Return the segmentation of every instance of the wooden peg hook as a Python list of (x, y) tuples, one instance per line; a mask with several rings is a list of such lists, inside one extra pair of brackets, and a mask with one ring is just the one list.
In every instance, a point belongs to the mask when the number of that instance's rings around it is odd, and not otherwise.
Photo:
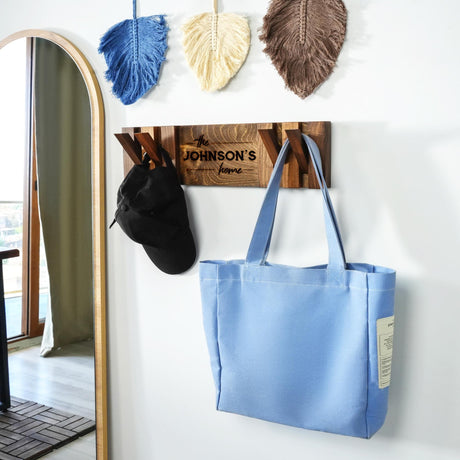
[(136, 164), (141, 164), (143, 159), (142, 156), (142, 146), (146, 153), (154, 163), (156, 167), (162, 165), (162, 159), (158, 152), (158, 141), (153, 139), (149, 133), (135, 133), (134, 138), (128, 133), (116, 133), (115, 136), (131, 159)]
[(158, 152), (158, 141), (152, 138), (150, 134), (146, 132), (136, 133), (135, 137), (145, 150), (145, 151), (150, 158), (155, 164), (155, 166), (161, 166), (162, 162), (162, 158)]
[(132, 160), (134, 164), (142, 164), (142, 152), (141, 145), (134, 139), (133, 139), (129, 133), (116, 133), (115, 136), (118, 140), (122, 146), (124, 150)]
[(258, 132), (261, 138), (265, 148), (267, 151), (271, 160), (272, 164), (275, 165), (280, 149), (277, 137), (274, 129), (270, 128), (266, 129), (258, 129)]
[(305, 142), (302, 137), (302, 132), (298, 129), (286, 129), (285, 131), (290, 144), (292, 150), (296, 158), (299, 165), (300, 172), (305, 174), (308, 173), (308, 154), (305, 147), (306, 147)]
[[(308, 160), (306, 154), (305, 143), (302, 137), (302, 132), (298, 129), (286, 129), (285, 131), (290, 144), (290, 146), (294, 154), (299, 165), (300, 173), (308, 173)], [(276, 134), (273, 128), (267, 129), (258, 129), (258, 132), (274, 166), (279, 153), (280, 148)]]

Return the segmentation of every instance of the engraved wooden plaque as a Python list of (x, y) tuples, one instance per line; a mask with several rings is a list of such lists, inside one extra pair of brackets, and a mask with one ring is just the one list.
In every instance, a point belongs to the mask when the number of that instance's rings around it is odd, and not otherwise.
[[(319, 188), (310, 158), (303, 158), (301, 132), (310, 136), (317, 144), (321, 153), (324, 175), (328, 186), (330, 186), (330, 146), (331, 122), (284, 122), (279, 123), (204, 125), (147, 127), (124, 128), (123, 132), (131, 134), (142, 132), (148, 133), (168, 151), (176, 166), (181, 183), (185, 185), (227, 186), (244, 187), (266, 187), (273, 169), (273, 165), (282, 144), (289, 135), (292, 148), (288, 155), (283, 173), (281, 187), (297, 188), (302, 187)], [(134, 163), (129, 156), (125, 154), (124, 165), (126, 174)]]

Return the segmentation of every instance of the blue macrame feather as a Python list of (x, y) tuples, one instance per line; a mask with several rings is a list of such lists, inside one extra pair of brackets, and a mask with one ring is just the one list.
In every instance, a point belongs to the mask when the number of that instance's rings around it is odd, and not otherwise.
[(136, 18), (134, 7), (134, 18), (123, 21), (111, 27), (102, 37), (98, 51), (104, 55), (108, 68), (105, 74), (107, 80), (113, 83), (112, 92), (126, 105), (134, 103), (157, 83), (167, 47), (167, 35), (168, 29), (164, 15), (159, 15)]

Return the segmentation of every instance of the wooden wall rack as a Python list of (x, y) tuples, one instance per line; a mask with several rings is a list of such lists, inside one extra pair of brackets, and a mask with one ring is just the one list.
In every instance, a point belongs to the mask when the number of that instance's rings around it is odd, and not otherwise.
[(162, 164), (162, 158), (157, 152), (158, 142), (169, 152), (178, 172), (181, 184), (188, 185), (236, 186), (266, 187), (282, 144), (289, 137), (291, 148), (285, 164), (281, 186), (288, 188), (319, 188), (312, 164), (309, 160), (301, 133), (309, 135), (317, 144), (321, 153), (324, 175), (328, 186), (330, 186), (331, 168), (331, 122), (282, 122), (275, 123), (172, 126), (141, 127), (123, 128), (123, 132), (115, 135), (125, 150), (124, 161), (124, 170), (126, 175), (134, 164), (140, 164), (146, 153), (151, 158), (150, 167), (153, 168)]

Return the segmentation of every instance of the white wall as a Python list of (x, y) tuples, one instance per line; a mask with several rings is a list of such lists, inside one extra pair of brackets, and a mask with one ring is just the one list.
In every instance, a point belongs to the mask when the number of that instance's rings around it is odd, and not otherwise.
[[(458, 271), (460, 222), (460, 155), (460, 75), (458, 25), (460, 6), (457, 0), (390, 0), (382, 1), (346, 0), (349, 15), (347, 39), (334, 74), (315, 94), (303, 101), (285, 90), (282, 82), (262, 51), (257, 35), (268, 1), (221, 1), (226, 10), (246, 13), (251, 20), (252, 46), (246, 63), (227, 89), (217, 94), (202, 94), (185, 63), (180, 43), (180, 25), (186, 17), (210, 7), (211, 1), (139, 2), (140, 14), (167, 13), (170, 26), (169, 49), (159, 86), (135, 106), (125, 107), (111, 96), (109, 85), (103, 81), (104, 63), (96, 50), (101, 34), (110, 26), (131, 14), (129, 0), (2, 0), (0, 7), (0, 36), (31, 27), (50, 29), (68, 37), (88, 56), (102, 84), (107, 114), (107, 183), (109, 220), (114, 212), (117, 188), (122, 179), (122, 151), (112, 135), (123, 126), (302, 120), (331, 120), (333, 124), (333, 195), (344, 235), (348, 259), (395, 267), (398, 271), (396, 309), (397, 323), (390, 405), (386, 425), (369, 441), (301, 430), (215, 411), (213, 386), (202, 325), (197, 266), (182, 276), (165, 276), (151, 264), (141, 248), (130, 242), (117, 226), (108, 232), (109, 348), (110, 378), (111, 460), (306, 459), (458, 459), (460, 455), (460, 316)], [(187, 188), (201, 259), (244, 257), (264, 190), (204, 188)], [(302, 190), (282, 192), (271, 260), (294, 264), (310, 264), (325, 261), (326, 253), (318, 192)]]

